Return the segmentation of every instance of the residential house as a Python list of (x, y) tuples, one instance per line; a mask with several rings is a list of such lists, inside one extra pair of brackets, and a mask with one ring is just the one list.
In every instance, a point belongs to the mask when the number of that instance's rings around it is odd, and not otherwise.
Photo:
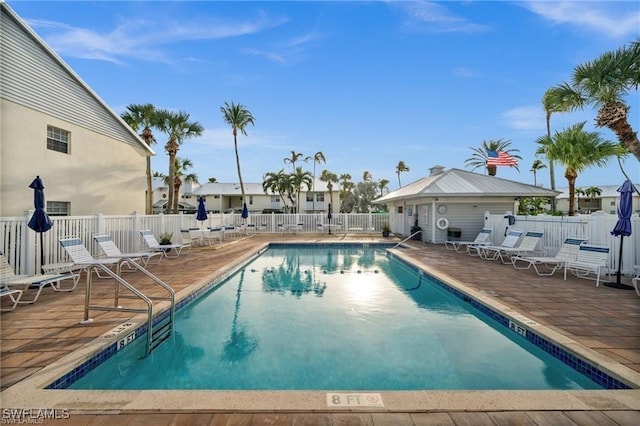
[(0, 170), (0, 216), (19, 216), (33, 208), (33, 192), (28, 186), (38, 174), (44, 182), (48, 213), (52, 215), (121, 214), (145, 211), (146, 172), (146, 157), (155, 154), (128, 125), (4, 2), (0, 2), (0, 128), (1, 149)]
[[(576, 192), (575, 197), (575, 205), (576, 213), (581, 214), (587, 214), (601, 211), (608, 214), (617, 214), (617, 206), (620, 198), (620, 194), (617, 190), (623, 183), (615, 185), (598, 185), (594, 186), (601, 190), (601, 194), (592, 197)], [(569, 187), (557, 188), (560, 193), (557, 198), (557, 210), (568, 214), (569, 206)], [(640, 197), (639, 192), (634, 192), (633, 197), (633, 206), (632, 211), (636, 214), (640, 214)], [(634, 184), (637, 191), (640, 190), (640, 184)]]
[(558, 192), (534, 186), (496, 177), (453, 168), (445, 170), (443, 166), (433, 166), (429, 175), (375, 200), (375, 204), (388, 204), (391, 231), (398, 234), (409, 236), (416, 221), (422, 232), (421, 238), (426, 242), (435, 243), (442, 243), (446, 240), (453, 237), (472, 241), (484, 225), (485, 214), (499, 214), (512, 215), (516, 212), (519, 199), (523, 197), (554, 197)]

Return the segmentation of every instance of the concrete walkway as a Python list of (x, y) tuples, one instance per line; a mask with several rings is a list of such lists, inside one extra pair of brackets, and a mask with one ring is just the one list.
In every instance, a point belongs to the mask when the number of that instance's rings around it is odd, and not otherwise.
[[(188, 404), (166, 407), (159, 412), (150, 405), (115, 404), (112, 398), (102, 404), (97, 397), (92, 408), (80, 409), (60, 396), (68, 391), (40, 391), (55, 398), (38, 400), (40, 393), (21, 394), (20, 386), (32, 379), (46, 367), (74, 354), (81, 348), (130, 318), (131, 314), (112, 312), (94, 312), (91, 325), (80, 325), (84, 303), (84, 281), (71, 293), (56, 293), (46, 289), (36, 304), (19, 306), (15, 311), (1, 314), (1, 340), (0, 359), (2, 408), (71, 408), (70, 417), (53, 422), (63, 424), (182, 424), (249, 425), (268, 424), (297, 425), (336, 424), (391, 425), (448, 424), (452, 425), (527, 424), (640, 425), (640, 391), (522, 392), (422, 392), (414, 403), (411, 395), (386, 410), (351, 410), (347, 412), (319, 407), (316, 395), (277, 394), (277, 402), (270, 406), (269, 397), (249, 410), (242, 404), (216, 405), (212, 398), (211, 409), (188, 409)], [(445, 278), (456, 281), (582, 345), (599, 356), (632, 372), (640, 373), (640, 298), (634, 292), (601, 286), (596, 288), (593, 281), (573, 278), (563, 281), (561, 272), (550, 278), (539, 277), (533, 272), (448, 251), (442, 247), (412, 242), (413, 249), (403, 250), (403, 254)], [(235, 240), (215, 247), (196, 248), (178, 258), (165, 260), (149, 268), (178, 292), (189, 292), (207, 282), (268, 241), (379, 241), (378, 236), (344, 235), (259, 235)], [(126, 273), (125, 278), (144, 291), (159, 294), (141, 273)], [(94, 297), (106, 305), (113, 299), (113, 286), (108, 284), (96, 286)]]

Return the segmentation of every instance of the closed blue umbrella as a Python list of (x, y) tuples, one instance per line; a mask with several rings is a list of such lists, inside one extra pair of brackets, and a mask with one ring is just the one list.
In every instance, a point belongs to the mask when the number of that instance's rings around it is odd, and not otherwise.
[(41, 273), (45, 273), (42, 267), (44, 260), (43, 233), (51, 229), (53, 224), (45, 209), (45, 205), (44, 186), (42, 181), (38, 175), (29, 186), (30, 188), (34, 189), (34, 205), (35, 211), (28, 223), (29, 228), (40, 234), (40, 253)]
[(618, 209), (618, 220), (611, 234), (615, 236), (620, 236), (620, 240), (618, 266), (615, 283), (606, 283), (608, 286), (617, 288), (632, 289), (632, 287), (621, 283), (621, 273), (623, 246), (623, 241), (624, 237), (630, 236), (632, 232), (631, 222), (632, 206), (632, 199), (634, 190), (632, 182), (630, 180), (626, 180), (617, 190), (620, 194)]
[(196, 218), (199, 221), (205, 221), (209, 218), (208, 217), (205, 204), (205, 198), (203, 197), (199, 197), (198, 200), (198, 204)]
[(247, 219), (249, 215), (248, 209), (246, 203), (245, 204), (244, 202), (242, 211), (241, 216), (243, 219)]
[(331, 234), (331, 228), (332, 210), (332, 206), (330, 202), (328, 205), (328, 213), (327, 217), (328, 221), (329, 229), (328, 233)]

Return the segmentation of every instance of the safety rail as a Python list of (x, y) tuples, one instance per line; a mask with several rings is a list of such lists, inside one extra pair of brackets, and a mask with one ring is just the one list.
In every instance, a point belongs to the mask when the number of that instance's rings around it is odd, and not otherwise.
[(405, 242), (411, 239), (416, 235), (422, 232), (421, 230), (415, 232), (398, 243), (394, 246), (391, 248), (396, 248)]
[[(118, 274), (103, 264), (99, 264), (83, 265), (87, 267), (87, 283), (85, 299), (84, 319), (81, 323), (88, 323), (92, 321), (89, 317), (89, 310), (114, 311), (138, 313), (147, 313), (147, 320), (146, 355), (150, 354), (156, 347), (170, 336), (173, 326), (175, 311), (175, 291), (156, 276), (133, 260), (126, 262), (132, 267), (142, 272), (158, 284), (169, 292), (169, 296), (147, 296), (125, 280)], [(100, 270), (112, 278), (117, 282), (116, 287), (113, 307), (109, 306), (105, 306), (91, 305), (91, 294), (93, 279), (92, 269)], [(153, 304), (152, 300), (163, 300), (171, 302), (168, 321), (160, 322), (157, 331), (153, 327)], [(119, 298), (133, 298), (142, 300), (147, 306), (147, 308), (127, 308), (119, 306)], [(134, 295), (120, 295), (120, 285), (121, 285), (129, 290)]]

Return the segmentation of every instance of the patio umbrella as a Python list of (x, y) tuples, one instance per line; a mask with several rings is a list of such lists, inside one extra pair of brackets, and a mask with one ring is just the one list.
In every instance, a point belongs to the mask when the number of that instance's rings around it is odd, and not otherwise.
[(44, 186), (42, 181), (38, 175), (29, 186), (30, 188), (34, 189), (34, 205), (35, 211), (28, 223), (28, 227), (40, 234), (40, 255), (41, 273), (45, 274), (42, 266), (44, 263), (43, 233), (48, 231), (54, 225), (45, 210), (45, 205)]
[(205, 221), (209, 218), (208, 217), (205, 205), (205, 198), (203, 197), (199, 197), (198, 200), (198, 205), (197, 209), (196, 218), (199, 221)]
[(246, 221), (247, 217), (248, 219), (249, 214), (246, 203), (243, 203), (243, 207), (241, 215), (242, 218)]
[(328, 214), (327, 216), (329, 228), (328, 233), (331, 234), (331, 228), (332, 210), (332, 206), (330, 202), (328, 205)]
[(605, 283), (603, 284), (612, 287), (632, 290), (634, 288), (632, 287), (621, 283), (621, 272), (623, 248), (623, 243), (624, 237), (630, 236), (632, 232), (630, 217), (632, 212), (632, 198), (634, 189), (631, 180), (626, 180), (617, 190), (620, 194), (619, 204), (617, 209), (618, 215), (618, 220), (611, 234), (615, 236), (620, 236), (618, 267), (616, 275), (616, 282)]

